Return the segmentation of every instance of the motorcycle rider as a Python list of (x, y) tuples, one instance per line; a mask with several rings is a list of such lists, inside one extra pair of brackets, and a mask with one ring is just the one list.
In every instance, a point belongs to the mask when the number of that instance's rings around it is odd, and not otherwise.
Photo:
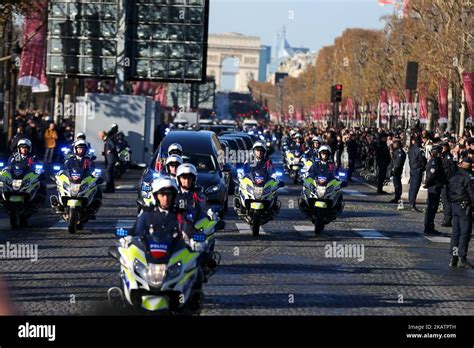
[(86, 141), (87, 145), (90, 150), (91, 146), (89, 142), (87, 142), (86, 135), (84, 132), (79, 132), (76, 136), (76, 141), (77, 141), (81, 140)]
[[(37, 163), (36, 156), (32, 155), (32, 144), (30, 140), (26, 138), (23, 138), (18, 141), (16, 148), (16, 152), (10, 156), (7, 162), (7, 168), (4, 169), (10, 168), (14, 166), (18, 166), (30, 172), (34, 170)], [(43, 175), (41, 174), (39, 179), (40, 185), (38, 198), (38, 202), (41, 204), (46, 196), (47, 191), (47, 187)]]
[[(185, 211), (187, 219), (193, 224), (205, 216), (206, 212), (206, 197), (203, 188), (197, 184), (197, 168), (192, 164), (186, 163), (181, 165), (177, 168), (176, 179), (178, 186), (178, 193), (176, 197), (176, 204), (180, 210)], [(188, 236), (191, 237), (192, 229), (190, 228), (186, 228)]]
[(165, 166), (165, 170), (167, 175), (174, 179), (176, 179), (177, 170), (180, 165), (184, 163), (181, 157), (177, 155), (171, 155), (166, 159)]
[(168, 148), (168, 156), (174, 155), (183, 156), (183, 149), (181, 145), (177, 143), (173, 143), (175, 144), (171, 144)]
[(152, 193), (154, 196), (156, 203), (156, 207), (152, 210), (142, 211), (138, 216), (132, 236), (143, 236), (155, 232), (155, 226), (174, 235), (176, 233), (179, 238), (184, 240), (183, 221), (181, 213), (176, 208), (175, 201), (178, 190), (175, 180), (168, 177), (161, 177), (152, 181)]
[(335, 173), (336, 167), (333, 161), (331, 160), (332, 152), (330, 147), (326, 145), (322, 145), (319, 150), (319, 161), (316, 161), (309, 170), (309, 174), (315, 177), (323, 175), (328, 177), (329, 182), (336, 176)]
[[(73, 148), (73, 152), (74, 154), (67, 159), (64, 164), (64, 170), (71, 172), (78, 171), (82, 173), (82, 178), (86, 178), (88, 176), (94, 175), (95, 169), (95, 165), (92, 157), (88, 153), (88, 143), (84, 140), (79, 140), (74, 143)], [(102, 190), (98, 184), (96, 194), (93, 201), (90, 206), (91, 214), (91, 220), (97, 219), (95, 215), (99, 209), (102, 203)], [(60, 204), (56, 206), (57, 210), (61, 211), (65, 208)]]
[(82, 169), (84, 174), (90, 174), (94, 172), (95, 166), (92, 159), (88, 154), (88, 143), (84, 140), (79, 140), (74, 143), (73, 148), (73, 152), (74, 154), (65, 161), (64, 166), (65, 170), (71, 170), (74, 168), (78, 169)]
[(30, 140), (26, 138), (19, 140), (16, 147), (16, 152), (12, 154), (7, 163), (9, 167), (16, 164), (21, 166), (26, 167), (30, 170), (32, 170), (33, 166), (37, 161), (35, 156), (31, 154), (32, 148), (32, 144)]
[(291, 151), (300, 151), (298, 152), (303, 153), (306, 151), (306, 147), (304, 143), (303, 137), (300, 133), (296, 133), (298, 134), (295, 134), (295, 139), (294, 143), (290, 148)]
[(314, 136), (312, 139), (312, 147), (308, 150), (306, 154), (308, 159), (314, 161), (320, 160), (319, 159), (319, 150), (322, 145), (323, 145), (323, 141), (321, 137), (317, 136)]
[(268, 158), (266, 156), (267, 149), (265, 143), (258, 141), (254, 144), (252, 149), (254, 153), (254, 159), (251, 163), (247, 161), (244, 165), (244, 172), (247, 174), (254, 171), (259, 170), (265, 170), (270, 176), (274, 174), (274, 168), (271, 160)]

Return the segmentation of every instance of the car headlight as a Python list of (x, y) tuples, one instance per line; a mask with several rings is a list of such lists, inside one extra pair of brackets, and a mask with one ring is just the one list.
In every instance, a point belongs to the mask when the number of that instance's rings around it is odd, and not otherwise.
[(215, 186), (211, 186), (207, 188), (205, 192), (206, 194), (210, 194), (215, 193), (219, 191), (219, 185), (213, 185)]
[(181, 262), (178, 262), (169, 267), (167, 271), (167, 275), (172, 278), (174, 278), (178, 276), (181, 272)]
[(166, 264), (150, 264), (147, 272), (148, 282), (153, 286), (157, 286), (161, 285), (165, 276), (166, 272)]

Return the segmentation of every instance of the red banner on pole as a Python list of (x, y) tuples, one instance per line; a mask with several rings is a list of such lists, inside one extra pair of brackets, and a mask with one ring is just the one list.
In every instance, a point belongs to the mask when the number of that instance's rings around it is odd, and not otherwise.
[(444, 79), (440, 79), (439, 84), (438, 98), (439, 114), (439, 121), (437, 121), (441, 124), (445, 124), (448, 123), (448, 83), (447, 79), (443, 78)]
[(428, 121), (428, 111), (427, 92), (427, 88), (425, 84), (420, 84), (419, 93), (419, 101), (420, 105), (419, 116), (420, 123), (425, 123), (425, 125)]
[(473, 101), (474, 103), (473, 92), (473, 87), (474, 73), (470, 72), (467, 72), (463, 74), (463, 81), (465, 97), (467, 113), (466, 118), (467, 123), (469, 118), (471, 123), (474, 112), (473, 107), (474, 109)]
[(34, 4), (35, 8), (25, 19), (23, 39), (24, 39), (24, 46), (21, 54), (19, 74), (18, 85), (25, 86), (31, 86), (33, 92), (48, 92), (48, 88), (46, 74), (46, 30), (47, 8), (48, 1), (43, 0)]

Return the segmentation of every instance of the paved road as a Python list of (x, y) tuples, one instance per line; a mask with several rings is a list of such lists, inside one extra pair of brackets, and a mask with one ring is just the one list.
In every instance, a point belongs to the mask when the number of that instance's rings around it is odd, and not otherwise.
[[(217, 249), (224, 259), (218, 272), (205, 287), (206, 297), (203, 315), (474, 315), (474, 270), (448, 270), (448, 237), (427, 239), (422, 235), (423, 214), (395, 210), (396, 206), (386, 203), (390, 198), (375, 195), (372, 188), (358, 181), (346, 189), (346, 210), (337, 221), (329, 225), (321, 236), (314, 237), (311, 222), (305, 220), (296, 207), (300, 188), (287, 181), (288, 186), (281, 193), (282, 209), (278, 218), (263, 227), (265, 233), (257, 238), (252, 237), (248, 227), (236, 217), (232, 209), (226, 217), (227, 227), (218, 236)], [(134, 201), (138, 172), (130, 172), (119, 183), (118, 193), (105, 196), (103, 206), (96, 221), (89, 223), (82, 232), (72, 236), (46, 206), (31, 220), (32, 228), (10, 232), (6, 216), (0, 212), (0, 242), (38, 244), (39, 261), (10, 259), (0, 260), (1, 271), (19, 311), (31, 315), (88, 314), (105, 304), (107, 288), (118, 284), (118, 266), (107, 254), (107, 247), (114, 244), (114, 227), (126, 227), (132, 225), (136, 209)], [(352, 258), (329, 257), (328, 248), (340, 245), (363, 247), (364, 253)], [(449, 229), (440, 229), (448, 234)]]

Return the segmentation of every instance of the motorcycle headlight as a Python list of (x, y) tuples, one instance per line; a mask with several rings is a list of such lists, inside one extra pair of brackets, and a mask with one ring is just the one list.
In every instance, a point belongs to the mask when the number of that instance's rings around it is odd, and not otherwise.
[(178, 276), (181, 272), (181, 262), (178, 262), (169, 267), (167, 271), (167, 275), (172, 278), (174, 278)]
[(134, 269), (135, 273), (141, 277), (143, 279), (148, 279), (147, 274), (147, 269), (145, 265), (139, 261), (135, 259), (134, 264)]
[(326, 192), (326, 187), (323, 187), (319, 186), (318, 188), (317, 186), (316, 192), (319, 198), (325, 197), (324, 196)]
[(161, 285), (165, 276), (166, 272), (166, 264), (150, 264), (147, 272), (148, 282), (153, 286), (157, 286)]
[(264, 189), (260, 187), (255, 187), (254, 190), (254, 195), (256, 199), (260, 199), (262, 197)]
[(247, 185), (246, 188), (247, 192), (251, 193), (252, 195), (254, 192), (254, 187), (250, 185)]
[(21, 188), (23, 181), (21, 180), (12, 180), (12, 186), (13, 190), (19, 190)]
[(215, 193), (219, 191), (219, 185), (213, 185), (215, 186), (211, 186), (207, 188), (205, 192), (206, 194), (210, 194)]
[(81, 188), (81, 184), (71, 184), (71, 186), (70, 190), (71, 194), (75, 196), (79, 193)]

